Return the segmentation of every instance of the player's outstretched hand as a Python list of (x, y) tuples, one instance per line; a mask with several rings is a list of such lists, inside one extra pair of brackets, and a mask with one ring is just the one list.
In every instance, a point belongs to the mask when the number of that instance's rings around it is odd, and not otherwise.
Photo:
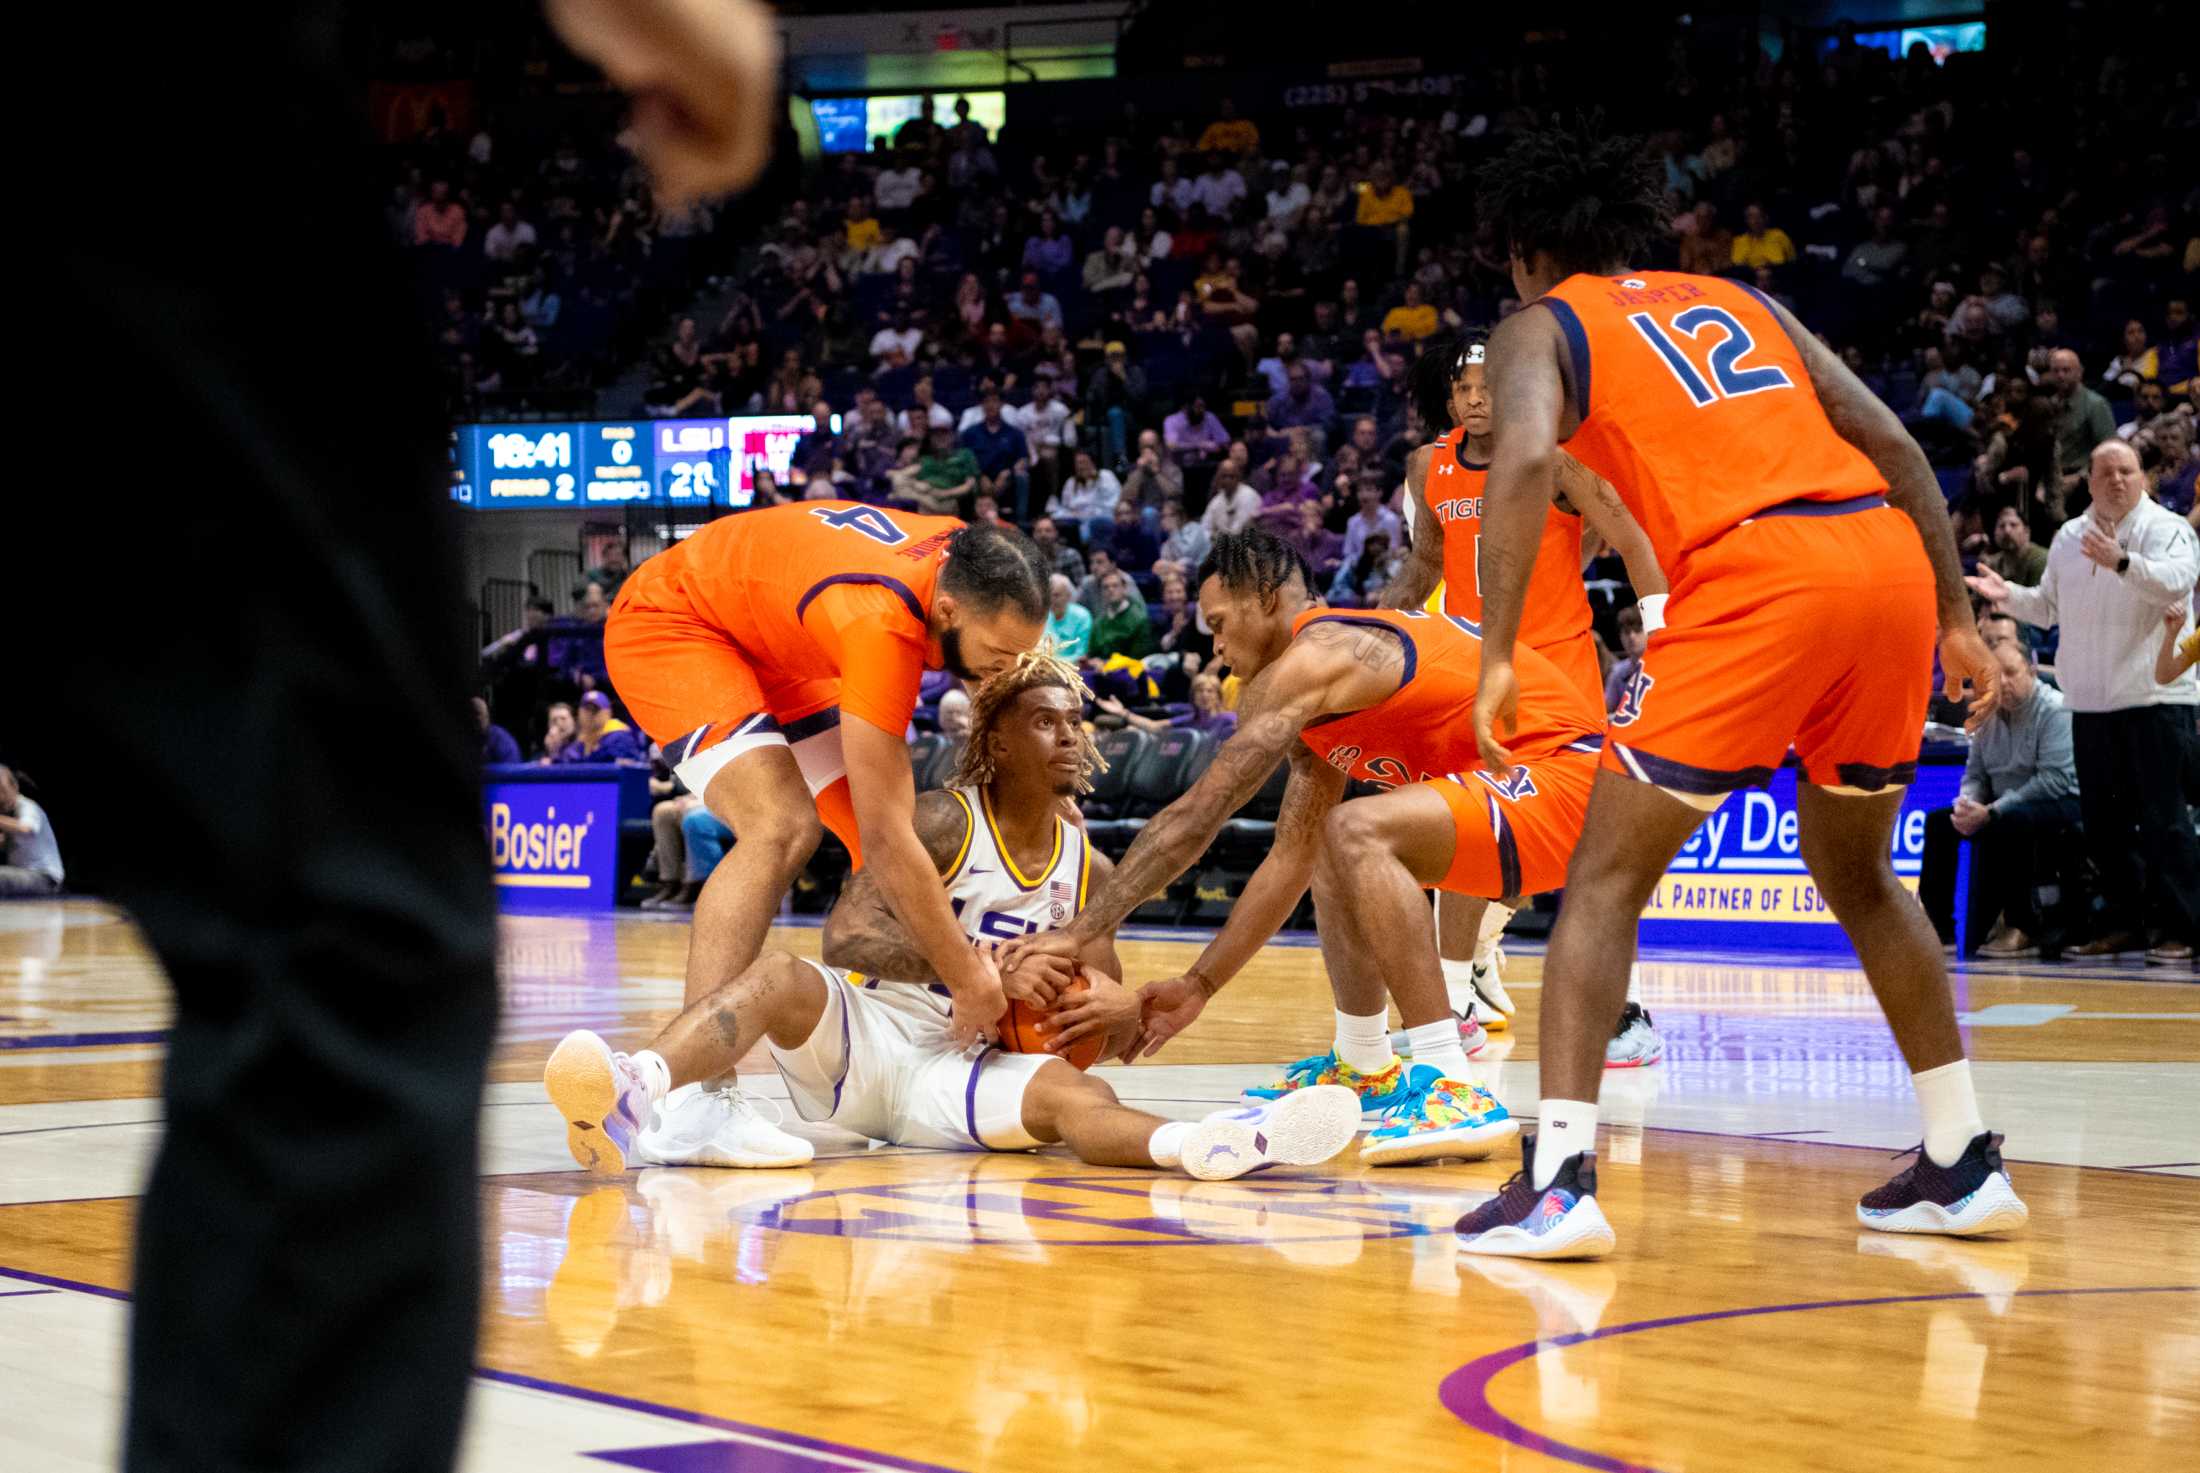
[(1995, 709), (2001, 668), (1974, 627), (1944, 633), (1940, 645), (1940, 656), (1944, 677), (1944, 697), (1952, 702), (1964, 700), (1964, 682), (1970, 682), (1969, 710), (1965, 723), (1967, 731), (1976, 733)]
[(1510, 661), (1485, 660), (1482, 666), (1474, 713), (1476, 739), (1484, 769), (1499, 773), (1509, 772), (1514, 765), (1512, 755), (1500, 739), (1513, 737), (1517, 729), (1518, 701), (1517, 679)]
[(1140, 991), (1141, 1030), (1125, 1058), (1126, 1063), (1134, 1057), (1150, 1057), (1194, 1022), (1205, 1007), (1209, 994), (1198, 980), (1187, 974), (1146, 984)]
[[(1010, 940), (1001, 947), (999, 954), (1002, 974), (1009, 987), (1009, 995), (1043, 1006), (1051, 1006), (1055, 996), (1074, 974), (1084, 944), (1065, 930), (1038, 933)], [(1037, 977), (1028, 991), (1018, 991), (1027, 970)]]
[(2010, 593), (2010, 586), (1994, 569), (1982, 567), (1980, 573), (1965, 576), (1965, 583), (1977, 594), (1998, 609)]
[(993, 951), (987, 944), (974, 948), (975, 964), (961, 980), (946, 979), (951, 1001), (950, 1036), (958, 1046), (966, 1048), (976, 1043), (993, 1041), (997, 1036), (998, 1021), (1007, 1008), (1004, 986)]
[(630, 131), (637, 154), (650, 171), (660, 200), (675, 206), (726, 193), (752, 183), (766, 166), (773, 138), (781, 50), (774, 16), (754, 0), (546, 0), (546, 14), (565, 42), (634, 99)]
[(1067, 997), (1047, 1019), (1053, 1036), (1048, 1049), (1057, 1054), (1067, 1054), (1073, 1044), (1094, 1033), (1106, 1040), (1121, 1036), (1134, 1040), (1142, 1010), (1140, 997), (1114, 978), (1088, 967), (1081, 972), (1089, 985), (1084, 991)]

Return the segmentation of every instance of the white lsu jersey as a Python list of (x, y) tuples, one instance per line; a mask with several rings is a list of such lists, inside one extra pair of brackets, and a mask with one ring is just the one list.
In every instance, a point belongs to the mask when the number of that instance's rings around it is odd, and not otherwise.
[(1089, 875), (1089, 854), (1084, 831), (1059, 815), (1055, 821), (1055, 844), (1049, 861), (1036, 873), (1028, 876), (1019, 869), (1000, 836), (988, 795), (983, 788), (969, 787), (946, 790), (965, 809), (968, 820), (962, 849), (944, 879), (952, 909), (972, 941), (1006, 942), (1033, 933), (1059, 929), (1084, 905)]

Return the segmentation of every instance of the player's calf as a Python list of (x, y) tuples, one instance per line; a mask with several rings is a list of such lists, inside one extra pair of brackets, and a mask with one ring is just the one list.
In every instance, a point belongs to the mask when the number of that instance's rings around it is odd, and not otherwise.
[(1025, 1093), (1023, 1120), (1025, 1131), (1042, 1142), (1063, 1141), (1087, 1164), (1180, 1169), (1200, 1180), (1229, 1180), (1272, 1165), (1317, 1165), (1334, 1157), (1350, 1143), (1359, 1128), (1359, 1100), (1351, 1091), (1333, 1086), (1313, 1086), (1276, 1101), (1219, 1111), (1198, 1122), (1171, 1121), (1123, 1106), (1106, 1082), (1053, 1060), (1034, 1076)]

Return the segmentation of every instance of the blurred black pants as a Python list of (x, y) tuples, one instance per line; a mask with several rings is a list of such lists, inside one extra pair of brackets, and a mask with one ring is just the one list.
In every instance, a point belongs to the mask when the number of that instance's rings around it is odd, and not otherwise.
[(0, 753), (34, 774), (67, 850), (71, 886), (127, 905), (170, 973), (177, 1005), (164, 1082), (168, 1128), (138, 1219), (125, 1466), (130, 1469), (435, 1469), (451, 1462), (472, 1359), (479, 1287), (477, 1109), (494, 1017), (494, 918), (466, 699), (472, 666), (432, 364), (400, 255), (382, 242), (378, 176), (344, 107), (360, 93), (337, 77), (333, 7), (247, 3), (214, 26), (188, 8), (54, 17), (102, 67), (100, 106), (67, 101), (81, 81), (57, 75), (39, 104), (78, 121), (29, 165), (49, 222), (32, 243), (17, 359), (31, 376), (12, 511), (11, 691), (0, 699)]
[(2200, 944), (2200, 854), (2184, 792), (2184, 762), (2193, 709), (2185, 705), (2160, 705), (2072, 715), (2074, 753), (2088, 849), (2100, 874), (2101, 892), (2096, 928), (2102, 935), (2123, 932)]

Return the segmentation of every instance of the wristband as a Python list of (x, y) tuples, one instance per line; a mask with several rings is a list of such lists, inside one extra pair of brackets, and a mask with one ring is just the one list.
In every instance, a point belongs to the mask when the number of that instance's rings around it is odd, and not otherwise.
[(1665, 611), (1669, 594), (1655, 594), (1639, 598), (1637, 607), (1642, 619), (1645, 636), (1666, 627)]

